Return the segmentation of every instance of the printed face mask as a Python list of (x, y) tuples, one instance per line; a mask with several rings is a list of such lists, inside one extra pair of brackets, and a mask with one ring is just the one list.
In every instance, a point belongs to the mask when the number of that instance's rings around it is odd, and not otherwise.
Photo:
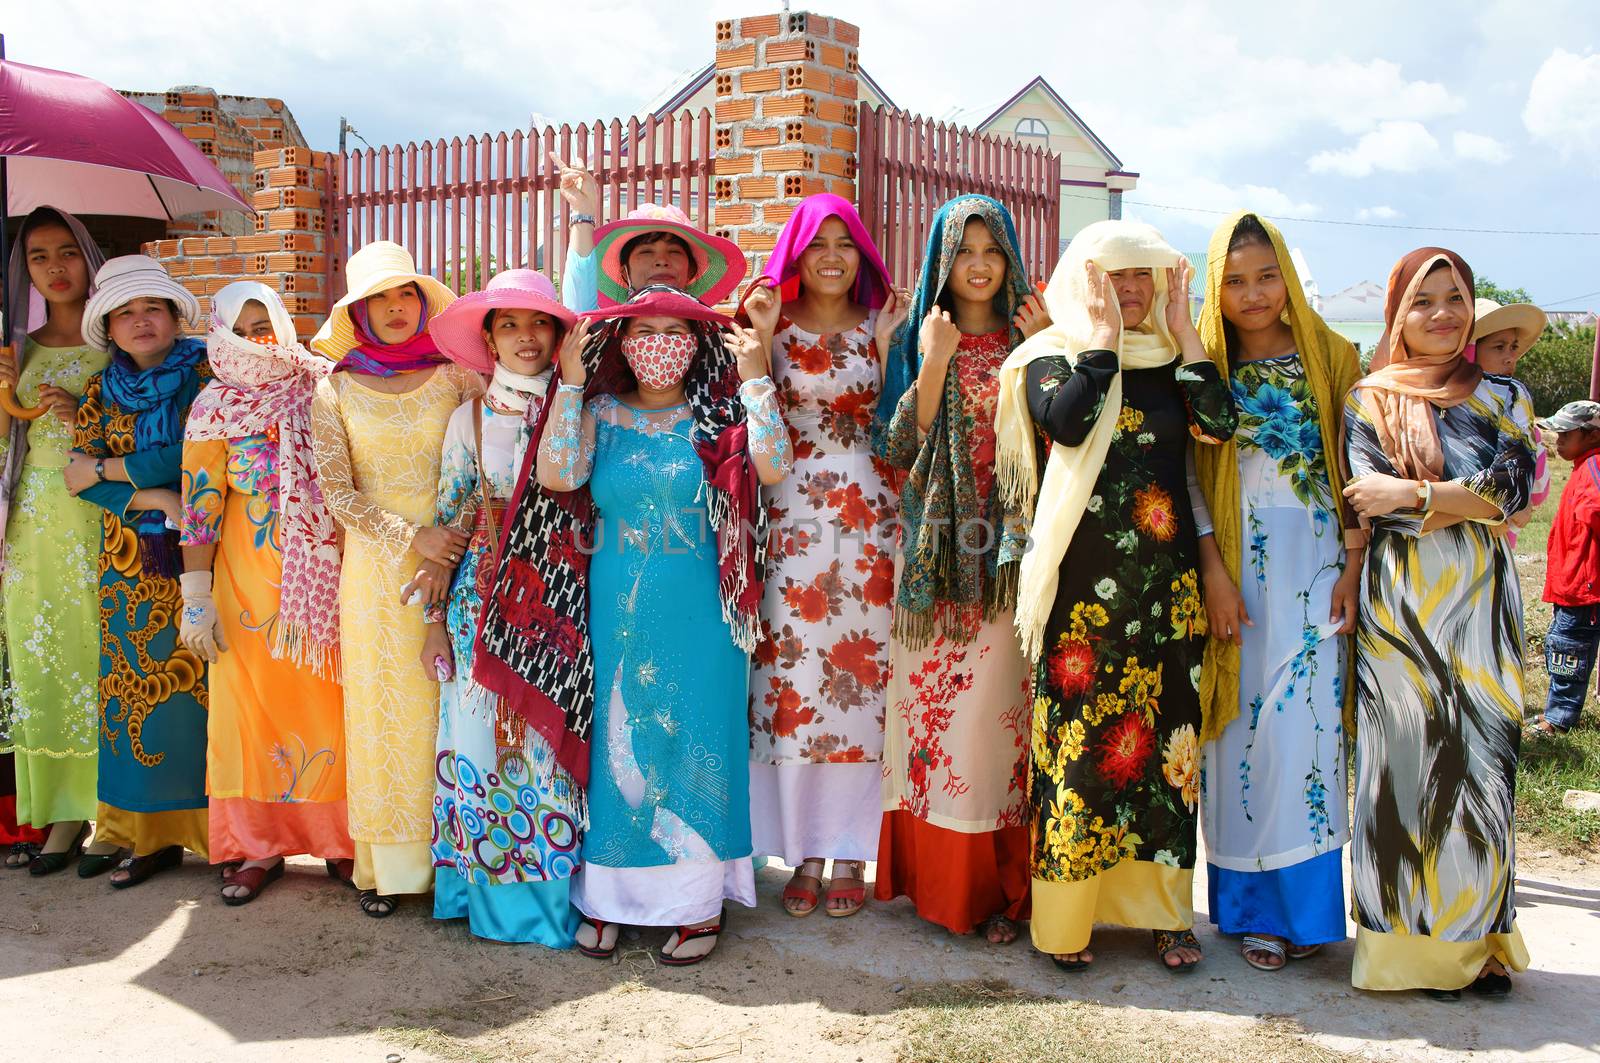
[(682, 382), (695, 353), (697, 342), (693, 335), (657, 333), (648, 335), (624, 338), (621, 343), (622, 352), (642, 388), (657, 391), (666, 390)]

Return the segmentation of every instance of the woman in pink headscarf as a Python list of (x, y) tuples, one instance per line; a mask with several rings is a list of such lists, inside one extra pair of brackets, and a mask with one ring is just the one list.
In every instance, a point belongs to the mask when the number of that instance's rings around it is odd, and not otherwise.
[(796, 454), (791, 477), (763, 490), (774, 538), (762, 605), (762, 623), (750, 687), (752, 833), (756, 854), (776, 856), (797, 869), (782, 895), (787, 913), (802, 918), (818, 908), (826, 859), (834, 860), (830, 887), (820, 905), (833, 918), (857, 913), (865, 901), (864, 863), (877, 853), (888, 641), (893, 590), (893, 529), (899, 506), (889, 471), (870, 451), (870, 431), (879, 396), (883, 355), (910, 307), (910, 293), (897, 290), (852, 204), (837, 195), (819, 194), (802, 201), (779, 236), (763, 277), (757, 279), (744, 307), (757, 331), (772, 340), (772, 372)]

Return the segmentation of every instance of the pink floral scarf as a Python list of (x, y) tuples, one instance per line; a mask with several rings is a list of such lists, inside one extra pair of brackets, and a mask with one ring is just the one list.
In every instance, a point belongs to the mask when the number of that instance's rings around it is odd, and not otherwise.
[[(340, 555), (336, 529), (318, 483), (312, 449), (311, 406), (316, 382), (334, 368), (332, 363), (296, 343), (260, 343), (236, 337), (218, 313), (206, 340), (214, 377), (191, 406), (185, 437), (189, 441), (231, 439), (258, 434), (277, 435), (279, 470), (278, 498), (283, 555), (279, 616), (271, 655), (311, 667), (318, 676), (338, 677)], [(275, 327), (289, 315), (272, 313)]]

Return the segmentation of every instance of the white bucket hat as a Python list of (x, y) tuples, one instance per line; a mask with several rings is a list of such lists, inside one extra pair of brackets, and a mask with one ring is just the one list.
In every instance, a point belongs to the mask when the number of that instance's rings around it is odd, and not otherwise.
[(1502, 330), (1513, 329), (1517, 331), (1522, 352), (1526, 352), (1539, 338), (1547, 324), (1547, 317), (1544, 311), (1532, 304), (1520, 303), (1502, 305), (1490, 299), (1477, 298), (1474, 307), (1475, 319), (1473, 341)]
[(312, 339), (311, 348), (332, 360), (340, 360), (358, 344), (358, 338), (348, 309), (355, 303), (377, 293), (408, 283), (416, 283), (422, 291), (426, 308), (426, 319), (430, 321), (458, 297), (453, 291), (435, 278), (417, 272), (413, 256), (401, 246), (391, 241), (376, 241), (366, 245), (351, 256), (346, 266), (347, 293), (332, 307), (328, 318)]
[(86, 303), (82, 325), (84, 340), (95, 349), (109, 351), (106, 319), (111, 312), (137, 298), (154, 298), (170, 300), (177, 305), (180, 317), (195, 326), (200, 323), (200, 306), (197, 298), (171, 277), (159, 262), (145, 255), (126, 255), (107, 260), (95, 275), (94, 282), (95, 290)]

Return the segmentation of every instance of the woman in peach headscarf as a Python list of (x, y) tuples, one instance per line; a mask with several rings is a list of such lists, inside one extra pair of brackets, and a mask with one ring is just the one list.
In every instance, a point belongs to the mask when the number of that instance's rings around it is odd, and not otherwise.
[(1361, 586), (1356, 668), (1357, 779), (1353, 806), (1352, 874), (1358, 930), (1353, 985), (1374, 991), (1419, 988), (1440, 999), (1457, 999), (1463, 987), (1488, 996), (1510, 991), (1509, 970), (1524, 970), (1529, 959), (1514, 922), (1513, 805), (1524, 678), (1522, 604), (1511, 552), (1497, 526), (1525, 505), (1534, 474), (1531, 410), (1518, 393), (1463, 358), (1474, 320), (1472, 271), (1455, 253), (1428, 246), (1403, 257), (1390, 276), (1385, 312), (1386, 328), (1367, 375), (1351, 391), (1344, 408), (1350, 481), (1343, 494), (1372, 530)]

